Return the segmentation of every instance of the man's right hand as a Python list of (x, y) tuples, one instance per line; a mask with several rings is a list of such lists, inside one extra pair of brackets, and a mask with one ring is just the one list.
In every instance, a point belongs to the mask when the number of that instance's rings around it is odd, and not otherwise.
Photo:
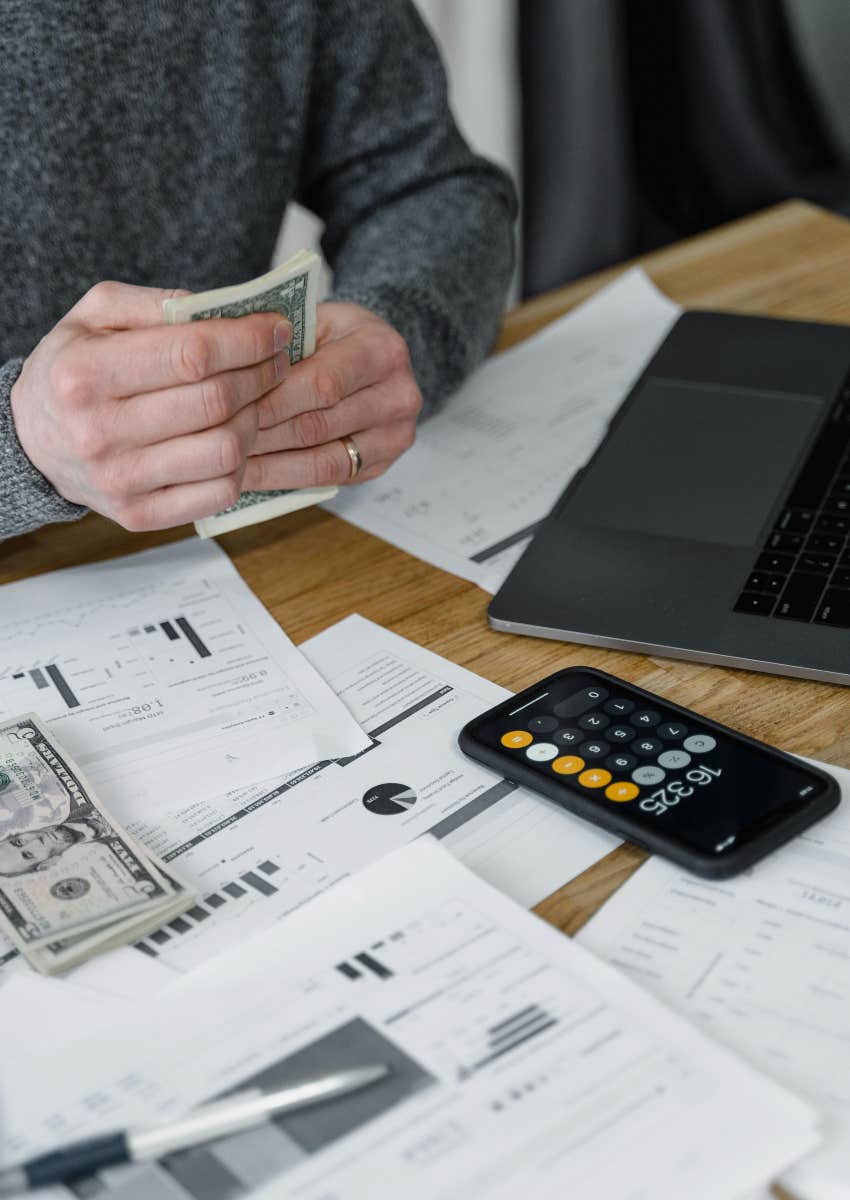
[(27, 456), (65, 499), (98, 511), (130, 530), (150, 530), (181, 524), (223, 510), (239, 498), (246, 460), (257, 433), (256, 400), (276, 386), (289, 371), (286, 349), (292, 328), (279, 314), (270, 313), (169, 326), (164, 324), (162, 301), (185, 293), (103, 281), (92, 288), (42, 340), (27, 359), (10, 395), (17, 434)]

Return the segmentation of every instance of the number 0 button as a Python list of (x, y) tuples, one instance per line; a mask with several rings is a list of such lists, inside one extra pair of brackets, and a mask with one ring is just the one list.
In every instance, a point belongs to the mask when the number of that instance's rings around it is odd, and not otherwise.
[(521, 749), (529, 745), (533, 740), (532, 734), (525, 730), (516, 730), (505, 733), (501, 738), (501, 744), (507, 748), (514, 749)]

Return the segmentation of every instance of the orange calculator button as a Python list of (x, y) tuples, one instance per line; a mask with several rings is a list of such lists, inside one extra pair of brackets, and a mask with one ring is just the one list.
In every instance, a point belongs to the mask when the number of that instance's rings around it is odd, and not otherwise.
[(501, 744), (507, 748), (520, 749), (529, 745), (533, 740), (532, 734), (523, 730), (515, 730), (505, 733), (501, 738)]
[(585, 768), (586, 764), (582, 758), (572, 755), (557, 757), (551, 764), (552, 769), (557, 773), (566, 775), (575, 774), (581, 771)]
[(624, 780), (623, 782), (613, 783), (606, 788), (605, 794), (608, 799), (615, 802), (627, 802), (636, 798), (639, 793), (639, 788), (633, 783)]
[(578, 782), (583, 786), (589, 788), (597, 788), (604, 787), (610, 783), (612, 778), (610, 772), (597, 768), (590, 768), (579, 775)]

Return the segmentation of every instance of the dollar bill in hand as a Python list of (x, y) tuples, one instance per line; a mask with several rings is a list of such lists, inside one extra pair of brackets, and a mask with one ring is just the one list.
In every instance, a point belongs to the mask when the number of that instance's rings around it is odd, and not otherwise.
[(29, 714), (0, 722), (0, 926), (37, 969), (49, 972), (61, 970), (96, 953), (102, 944), (113, 944), (120, 930), (129, 931), (122, 941), (141, 936), (136, 930), (152, 921), (153, 927), (193, 904), (192, 890), (171, 875), (108, 814), (77, 765), (35, 715)]
[[(238, 317), (257, 312), (279, 312), (290, 320), (293, 330), (289, 350), (290, 362), (296, 363), (312, 354), (315, 348), (317, 299), (320, 258), (314, 253), (302, 250), (278, 267), (264, 275), (245, 283), (167, 300), (163, 304), (166, 322), (172, 324), (225, 317)], [(210, 537), (275, 517), (332, 498), (339, 490), (332, 486), (262, 492), (245, 492), (234, 505), (220, 513), (195, 522), (199, 536)]]

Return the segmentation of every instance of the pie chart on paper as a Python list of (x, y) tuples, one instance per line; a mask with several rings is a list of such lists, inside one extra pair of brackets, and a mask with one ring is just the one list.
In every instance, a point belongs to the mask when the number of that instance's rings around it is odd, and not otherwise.
[(366, 792), (363, 797), (363, 804), (368, 811), (380, 815), (397, 815), (409, 810), (413, 807), (417, 799), (416, 793), (408, 785), (400, 783), (384, 783), (375, 786)]

